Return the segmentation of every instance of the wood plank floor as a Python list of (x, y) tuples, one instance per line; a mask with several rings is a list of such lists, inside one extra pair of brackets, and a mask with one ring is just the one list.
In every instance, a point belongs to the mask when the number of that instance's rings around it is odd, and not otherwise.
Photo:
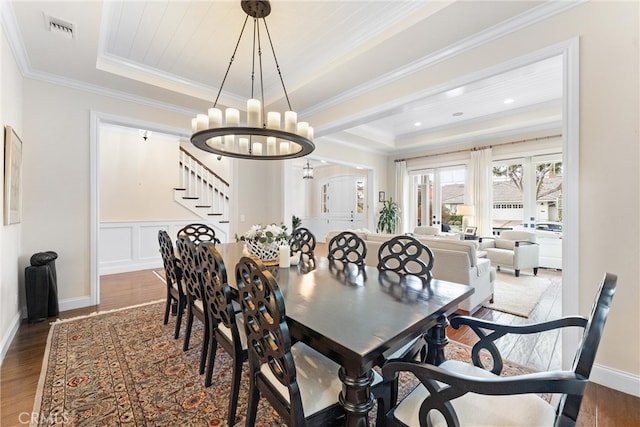
[[(16, 426), (28, 424), (30, 418), (45, 349), (49, 328), (48, 321), (33, 324), (23, 323), (12, 343), (3, 363), (0, 375), (0, 426)], [(105, 276), (101, 277), (101, 305), (61, 313), (59, 318), (69, 318), (94, 312), (120, 308), (140, 303), (161, 299), (165, 297), (164, 285), (151, 270)], [(640, 426), (640, 399), (596, 384), (589, 384), (578, 422), (578, 426)], [(512, 343), (508, 358), (524, 365), (535, 366), (547, 366), (554, 363), (552, 353), (557, 351), (555, 342), (552, 338), (550, 342), (524, 344), (517, 342)], [(549, 315), (553, 314), (555, 305), (559, 304), (559, 286), (549, 291), (548, 301), (541, 303), (531, 316), (540, 321), (545, 312)], [(518, 317), (481, 308), (475, 316), (507, 323), (520, 323), (526, 320)], [(449, 328), (448, 334), (451, 339), (471, 345), (475, 340), (467, 330), (454, 330)]]

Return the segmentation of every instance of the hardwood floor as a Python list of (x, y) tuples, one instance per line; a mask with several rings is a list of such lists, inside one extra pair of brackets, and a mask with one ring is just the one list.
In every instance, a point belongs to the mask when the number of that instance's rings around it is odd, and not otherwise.
[[(1, 397), (0, 414), (0, 426), (16, 426), (28, 424), (30, 419), (49, 329), (48, 321), (33, 324), (23, 323), (20, 327), (4, 360), (0, 375)], [(95, 312), (119, 308), (165, 298), (165, 286), (151, 270), (135, 272), (101, 277), (101, 303), (97, 306), (60, 313), (60, 319), (70, 318)], [(583, 426), (640, 426), (640, 399), (593, 383), (587, 387), (587, 393), (582, 405), (578, 425)], [(508, 354), (510, 359), (522, 364), (532, 366), (543, 366), (554, 363), (549, 351), (553, 353), (558, 351), (551, 342), (512, 343)], [(559, 300), (559, 286), (549, 292), (548, 301), (541, 303), (531, 316), (536, 319), (551, 315)], [(526, 320), (518, 317), (496, 312), (491, 310), (481, 309), (475, 315), (503, 322), (522, 322)], [(448, 334), (451, 339), (470, 344), (475, 341), (469, 331), (449, 329)]]

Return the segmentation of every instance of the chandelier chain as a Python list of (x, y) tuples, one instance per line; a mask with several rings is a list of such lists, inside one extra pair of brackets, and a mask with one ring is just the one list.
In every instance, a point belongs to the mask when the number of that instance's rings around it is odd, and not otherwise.
[(275, 50), (265, 18), (263, 20), (270, 45), (276, 67), (277, 72), (281, 82), (283, 90), (287, 103), (289, 110), (293, 111), (285, 85), (282, 75), (281, 71), (276, 55)]
[(215, 101), (213, 105), (214, 109), (216, 107), (223, 88), (232, 65), (242, 37), (244, 31), (248, 20), (249, 16), (247, 15), (244, 22), (239, 36), (235, 47), (231, 57), (227, 68), (221, 84), (220, 85)]

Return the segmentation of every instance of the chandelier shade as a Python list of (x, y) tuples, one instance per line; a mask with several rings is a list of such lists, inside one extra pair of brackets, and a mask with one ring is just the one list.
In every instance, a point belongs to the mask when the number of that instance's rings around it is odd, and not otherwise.
[[(306, 122), (298, 121), (297, 114), (292, 108), (286, 90), (265, 17), (272, 11), (269, 1), (262, 1), (241, 1), (241, 7), (247, 15), (213, 106), (206, 112), (198, 115), (191, 121), (192, 132), (191, 141), (197, 148), (223, 156), (248, 159), (269, 160), (289, 159), (305, 156), (314, 151), (313, 128)], [(251, 75), (251, 95), (247, 102), (247, 109), (241, 120), (241, 113), (238, 109), (228, 108), (223, 111), (216, 106), (234, 59), (249, 17), (253, 17), (253, 63)], [(260, 21), (262, 23), (270, 45), (278, 74), (289, 110), (284, 112), (272, 111), (265, 112)], [(256, 99), (254, 93), (256, 55), (258, 59), (260, 91), (262, 99)]]

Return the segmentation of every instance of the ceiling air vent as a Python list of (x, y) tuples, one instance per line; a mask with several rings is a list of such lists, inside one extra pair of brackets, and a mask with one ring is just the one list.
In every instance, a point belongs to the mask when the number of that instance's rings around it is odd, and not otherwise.
[(69, 22), (62, 20), (58, 18), (52, 17), (45, 14), (45, 24), (47, 29), (53, 33), (57, 34), (70, 39), (75, 39), (76, 35), (75, 29), (75, 25)]

